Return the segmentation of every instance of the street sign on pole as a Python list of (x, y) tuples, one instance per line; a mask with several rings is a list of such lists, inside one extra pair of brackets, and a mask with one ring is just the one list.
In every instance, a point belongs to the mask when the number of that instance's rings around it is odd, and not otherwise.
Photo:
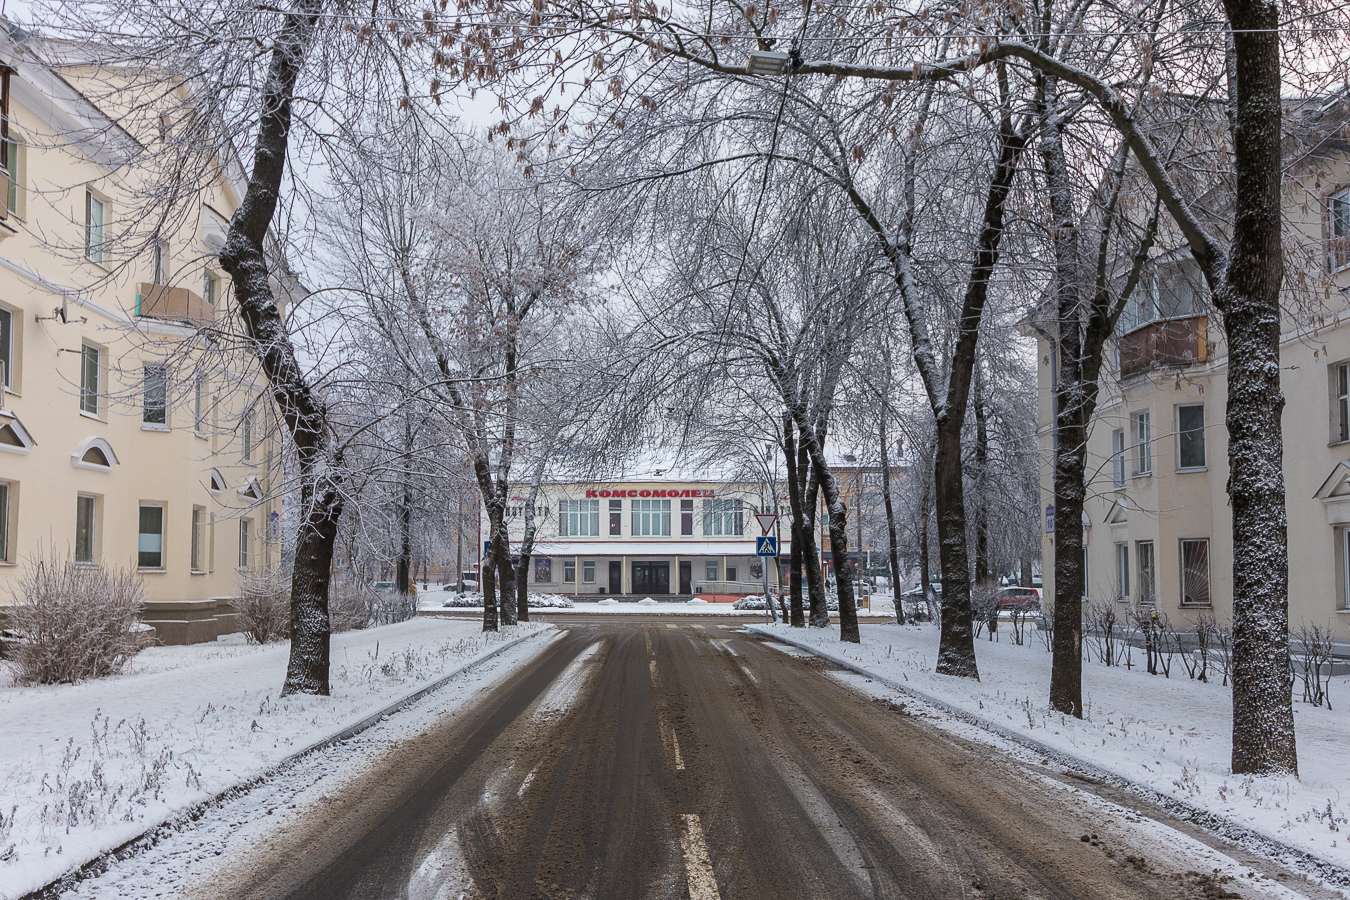
[(774, 525), (778, 517), (777, 514), (765, 514), (763, 513), (754, 515), (762, 530), (762, 533), (767, 535)]
[(777, 536), (766, 535), (756, 538), (756, 555), (759, 557), (767, 557), (772, 558), (778, 556)]

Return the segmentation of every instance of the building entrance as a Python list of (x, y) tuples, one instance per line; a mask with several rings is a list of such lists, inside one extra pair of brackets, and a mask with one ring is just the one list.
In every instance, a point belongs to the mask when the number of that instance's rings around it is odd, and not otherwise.
[(618, 560), (611, 560), (609, 563), (609, 594), (619, 594), (623, 593), (623, 587), (622, 582), (623, 578), (622, 567), (622, 562)]
[(670, 562), (634, 562), (632, 592), (636, 594), (670, 594)]
[(687, 560), (679, 562), (679, 594), (692, 594), (692, 562)]

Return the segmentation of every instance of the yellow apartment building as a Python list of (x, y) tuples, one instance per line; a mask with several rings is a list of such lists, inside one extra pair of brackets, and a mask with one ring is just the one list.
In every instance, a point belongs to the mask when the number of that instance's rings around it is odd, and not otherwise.
[[(1166, 613), (1173, 623), (1186, 628), (1205, 613), (1226, 625), (1232, 613), (1232, 534), (1226, 484), (1228, 470), (1225, 420), (1227, 360), (1220, 320), (1208, 302), (1203, 278), (1186, 252), (1158, 252), (1119, 325), (1117, 345), (1109, 349), (1101, 396), (1089, 433), (1087, 500), (1084, 513), (1088, 601), (1141, 605)], [(1284, 216), (1287, 230), (1286, 309), (1281, 347), (1284, 454), (1288, 527), (1290, 628), (1315, 624), (1334, 629), (1339, 655), (1350, 655), (1350, 302), (1350, 162), (1344, 142), (1334, 141), (1308, 154), (1287, 173)], [(1053, 534), (1052, 430), (1055, 348), (1043, 336), (1038, 340), (1044, 578), (1047, 597), (1053, 597)], [(1312, 124), (1328, 110), (1304, 106), (1289, 112)]]
[(0, 101), (3, 105), (3, 176), (0, 180), (0, 522), (0, 604), (12, 604), (25, 561), (43, 554), (137, 569), (149, 599), (143, 617), (166, 643), (198, 642), (231, 632), (241, 573), (272, 569), (280, 563), (281, 533), (279, 490), (282, 463), (269, 397), (251, 359), (211, 351), (210, 329), (237, 334), (228, 281), (213, 261), (242, 191), (242, 174), (222, 160), (193, 213), (151, 247), (132, 250), (120, 238), (133, 230), (134, 194), (143, 177), (134, 160), (158, 136), (132, 133), (89, 99), (79, 67), (54, 68), (38, 60), (26, 34), (0, 27)]

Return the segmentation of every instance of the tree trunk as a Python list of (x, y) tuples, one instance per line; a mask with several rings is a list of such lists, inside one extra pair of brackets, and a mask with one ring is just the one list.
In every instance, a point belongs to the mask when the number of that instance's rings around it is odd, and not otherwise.
[(306, 379), (272, 292), (265, 244), (282, 189), (295, 88), (323, 7), (320, 0), (300, 0), (285, 18), (274, 43), (260, 101), (256, 146), (247, 188), (230, 224), (219, 262), (230, 277), (251, 348), (259, 360), (281, 417), (296, 447), (300, 473), (301, 525), (297, 537), (291, 596), (291, 647), (282, 695), (297, 693), (329, 694), (329, 589), (334, 546), (343, 505), (342, 454), (330, 448), (327, 409)]
[[(848, 642), (861, 643), (857, 619), (853, 572), (848, 556), (847, 507), (840, 495), (837, 480), (828, 467), (820, 441), (812, 431), (803, 429), (801, 435), (816, 481), (820, 486), (829, 514), (829, 527), (832, 555), (835, 570), (840, 622), (840, 640)], [(825, 619), (828, 625), (828, 610)]]
[(930, 532), (929, 525), (931, 513), (932, 478), (933, 466), (925, 465), (917, 533), (921, 592), (926, 604), (932, 592), (930, 569), (931, 565), (929, 543)]
[(1214, 298), (1222, 311), (1229, 356), (1227, 422), (1230, 472), (1228, 486), (1233, 518), (1233, 720), (1232, 767), (1234, 774), (1298, 773), (1292, 705), (1292, 675), (1288, 662), (1288, 557), (1281, 417), (1284, 401), (1279, 382), (1280, 291), (1283, 275), (1280, 196), (1281, 128), (1279, 5), (1269, 0), (1225, 0), (1233, 40), (1233, 136), (1237, 185), (1232, 251), (1221, 296)]
[(976, 436), (974, 452), (975, 474), (975, 584), (980, 585), (990, 584), (988, 498), (988, 461), (989, 441), (982, 373), (977, 362), (974, 378), (974, 411), (976, 423)]
[(882, 494), (888, 534), (888, 562), (890, 573), (891, 587), (897, 623), (905, 625), (905, 617), (899, 583), (900, 575), (897, 526), (894, 513), (886, 420), (888, 415), (883, 407), (880, 424)]
[(796, 456), (796, 443), (794, 437), (794, 427), (789, 414), (783, 415), (783, 443), (789, 494), (791, 548), (790, 553), (790, 627), (805, 627), (802, 590), (802, 572), (804, 544), (804, 536), (802, 492)]
[(797, 466), (799, 474), (805, 473), (806, 485), (803, 494), (803, 543), (802, 560), (804, 564), (808, 596), (808, 626), (816, 628), (829, 628), (829, 613), (826, 599), (825, 582), (820, 551), (816, 538), (816, 525), (820, 490), (818, 476), (810, 462), (806, 448), (799, 441)]

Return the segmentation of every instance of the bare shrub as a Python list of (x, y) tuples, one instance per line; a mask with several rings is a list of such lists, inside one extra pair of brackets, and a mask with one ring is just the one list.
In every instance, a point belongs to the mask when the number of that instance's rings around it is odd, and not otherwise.
[(1208, 669), (1210, 665), (1210, 656), (1216, 641), (1217, 623), (1212, 614), (1205, 612), (1198, 617), (1192, 631), (1196, 644), (1195, 652), (1183, 654), (1183, 661), (1191, 678), (1203, 682), (1208, 682)]
[(972, 620), (974, 628), (974, 635), (977, 639), (986, 626), (989, 632), (989, 640), (993, 641), (997, 638), (998, 617), (997, 598), (1000, 588), (995, 584), (978, 584), (972, 586), (971, 593)]
[(1117, 601), (1095, 601), (1087, 607), (1088, 631), (1088, 641), (1096, 650), (1099, 661), (1107, 666), (1117, 666), (1122, 664), (1121, 653), (1122, 633)]
[(252, 644), (265, 644), (289, 638), (290, 606), (290, 575), (281, 571), (268, 574), (247, 574), (240, 580), (240, 597), (236, 608), (240, 629)]
[(1170, 679), (1170, 669), (1175, 653), (1180, 650), (1180, 637), (1172, 626), (1166, 612), (1160, 613), (1156, 608), (1142, 605), (1134, 608), (1131, 614), (1131, 619), (1143, 636), (1147, 660), (1147, 670), (1149, 674), (1162, 674)]
[(1040, 628), (1039, 632), (1044, 647), (1047, 652), (1053, 652), (1055, 613), (1053, 599), (1045, 602), (1046, 609), (1039, 622)]
[(329, 604), (330, 627), (334, 633), (365, 628), (369, 625), (372, 615), (372, 609), (378, 602), (376, 593), (363, 583), (352, 582), (330, 585)]
[(22, 636), (14, 654), (16, 684), (74, 683), (119, 673), (127, 661), (138, 652), (140, 645), (137, 616), (145, 600), (142, 580), (131, 570), (88, 564), (77, 564), (70, 559), (38, 559), (28, 563), (14, 595), (18, 605), (12, 612), (12, 628)]
[(1301, 622), (1295, 635), (1299, 657), (1294, 668), (1295, 674), (1303, 681), (1303, 701), (1316, 706), (1325, 706), (1331, 709), (1329, 694), (1330, 676), (1334, 650), (1334, 633), (1331, 627)]
[(1231, 661), (1232, 633), (1230, 627), (1223, 626), (1216, 624), (1214, 630), (1214, 639), (1219, 649), (1219, 660), (1223, 677), (1222, 686), (1228, 686), (1232, 673)]

